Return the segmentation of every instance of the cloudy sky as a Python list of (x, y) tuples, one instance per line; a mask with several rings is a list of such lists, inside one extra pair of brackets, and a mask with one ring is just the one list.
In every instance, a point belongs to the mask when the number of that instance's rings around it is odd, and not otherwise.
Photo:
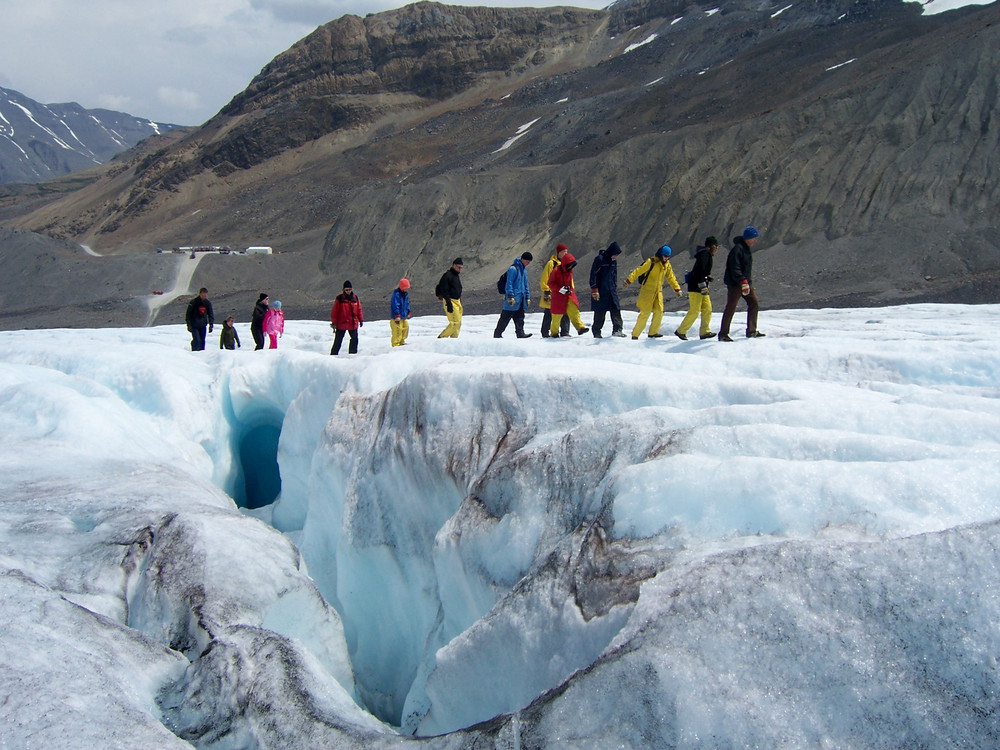
[[(273, 58), (320, 25), (344, 15), (377, 12), (407, 4), (401, 0), (85, 0), (0, 0), (0, 84), (43, 103), (75, 101), (87, 108), (108, 108), (159, 121), (187, 125), (199, 125), (217, 112)], [(577, 0), (559, 3), (542, 0), (492, 0), (463, 3), (513, 6), (570, 4), (581, 7), (604, 7), (611, 0)]]

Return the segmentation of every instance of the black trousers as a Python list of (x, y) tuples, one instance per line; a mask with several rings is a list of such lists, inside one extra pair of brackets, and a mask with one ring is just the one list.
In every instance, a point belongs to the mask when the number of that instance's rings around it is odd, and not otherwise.
[(521, 338), (525, 337), (524, 324), (525, 311), (523, 306), (517, 310), (502, 310), (500, 317), (494, 332), (494, 337), (500, 338), (510, 322), (513, 321), (517, 337)]
[(205, 350), (206, 342), (206, 333), (207, 325), (199, 326), (194, 324), (191, 328), (191, 337), (192, 335), (191, 348), (192, 351), (201, 351)]
[(358, 329), (337, 329), (335, 335), (333, 346), (331, 350), (331, 355), (338, 355), (344, 338), (345, 334), (349, 334), (350, 338), (349, 349), (349, 354), (356, 354), (358, 351)]
[(261, 323), (260, 325), (251, 324), (251, 332), (255, 345), (255, 350), (264, 350), (264, 335)]
[[(592, 331), (595, 337), (600, 335), (608, 311), (598, 310), (594, 312)], [(613, 308), (609, 311), (612, 323), (613, 333), (623, 331), (623, 321), (620, 308)]]

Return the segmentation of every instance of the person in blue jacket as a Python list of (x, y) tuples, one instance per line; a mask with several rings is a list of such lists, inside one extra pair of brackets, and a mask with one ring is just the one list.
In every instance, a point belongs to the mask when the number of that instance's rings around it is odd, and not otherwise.
[(391, 346), (393, 347), (405, 345), (409, 329), (410, 305), (408, 295), (410, 284), (407, 278), (402, 278), (391, 296), (390, 309)]
[(530, 286), (527, 278), (526, 269), (533, 259), (531, 252), (524, 252), (516, 259), (508, 269), (503, 309), (494, 332), (494, 338), (501, 338), (509, 322), (513, 320), (517, 338), (529, 338), (532, 334), (524, 332), (524, 322), (525, 312), (530, 303)]
[(591, 308), (594, 313), (592, 331), (594, 338), (602, 338), (602, 329), (607, 313), (610, 313), (612, 324), (612, 336), (625, 337), (617, 287), (617, 257), (622, 251), (617, 242), (612, 242), (608, 248), (598, 254), (593, 262), (590, 274)]

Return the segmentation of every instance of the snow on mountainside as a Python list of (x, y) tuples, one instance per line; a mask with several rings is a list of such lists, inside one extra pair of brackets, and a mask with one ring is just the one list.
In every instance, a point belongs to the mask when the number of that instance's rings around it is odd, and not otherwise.
[[(243, 350), (190, 353), (184, 327), (0, 332), (0, 745), (65, 747), (395, 747), (425, 735), (430, 747), (994, 747), (1000, 730), (996, 709), (1000, 554), (999, 355), (991, 332), (1000, 324), (1000, 306), (919, 306), (877, 309), (764, 312), (764, 340), (715, 341), (491, 338), (495, 316), (467, 317), (459, 340), (438, 340), (442, 316), (415, 317), (407, 347), (391, 350), (386, 321), (368, 321), (357, 356), (330, 357), (327, 323), (289, 319), (278, 351), (252, 352), (245, 324)], [(667, 312), (663, 329), (671, 331), (681, 316)]]
[(19, 182), (36, 182), (100, 164), (149, 136), (174, 129), (180, 126), (154, 122), (123, 113), (100, 109), (87, 110), (75, 103), (41, 104), (13, 90), (0, 88), (0, 184)]

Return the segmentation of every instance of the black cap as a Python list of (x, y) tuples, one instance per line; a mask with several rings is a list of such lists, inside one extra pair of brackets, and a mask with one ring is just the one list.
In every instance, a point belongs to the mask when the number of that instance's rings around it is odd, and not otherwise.
[(716, 246), (719, 244), (715, 236), (708, 236), (705, 241), (705, 246), (707, 247), (715, 245)]
[(461, 257), (459, 257), (454, 259), (452, 265), (464, 265), (463, 261)]
[(521, 254), (520, 258), (523, 260), (528, 261), (533, 261), (533, 256), (530, 252), (526, 251)]

